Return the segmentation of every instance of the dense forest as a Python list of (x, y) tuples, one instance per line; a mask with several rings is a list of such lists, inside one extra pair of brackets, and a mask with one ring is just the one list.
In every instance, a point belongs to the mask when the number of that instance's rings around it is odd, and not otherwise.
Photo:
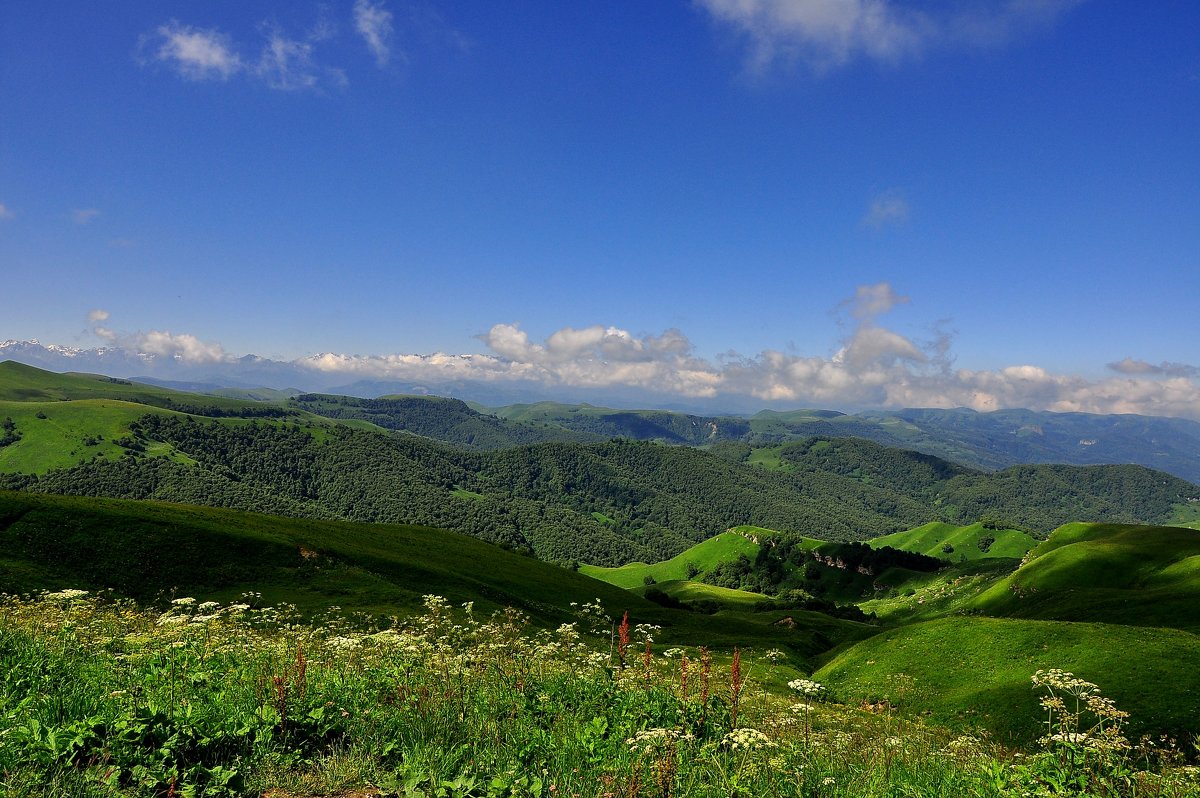
[[(693, 448), (620, 440), (592, 444), (548, 443), (490, 451), (468, 450), (405, 434), (277, 420), (220, 421), (149, 413), (132, 426), (125, 457), (115, 462), (98, 460), (40, 475), (0, 476), (0, 487), (42, 492), (162, 500), (246, 509), (300, 517), (422, 524), (456, 530), (555, 561), (611, 564), (662, 559), (735, 525), (750, 524), (831, 540), (856, 541), (937, 520), (961, 523), (990, 518), (1044, 532), (1069, 520), (1158, 521), (1196, 489), (1190, 483), (1139, 467), (1025, 466), (989, 476), (935, 458), (850, 439), (811, 440), (794, 444), (781, 454), (782, 469), (772, 471), (740, 463), (737, 450), (712, 453)], [(145, 457), (144, 450), (164, 443), (182, 457)]]

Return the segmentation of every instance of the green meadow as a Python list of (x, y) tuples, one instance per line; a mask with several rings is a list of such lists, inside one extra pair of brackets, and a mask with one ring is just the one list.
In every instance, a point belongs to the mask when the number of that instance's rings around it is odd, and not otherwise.
[(656, 582), (666, 582), (676, 580), (687, 580), (705, 573), (718, 563), (736, 559), (742, 555), (753, 558), (758, 550), (759, 544), (750, 539), (754, 536), (753, 527), (739, 530), (730, 530), (698, 544), (671, 559), (652, 564), (638, 562), (610, 568), (586, 565), (580, 565), (580, 572), (599, 580), (624, 588), (641, 587), (649, 577)]
[(889, 546), (897, 549), (919, 553), (953, 562), (991, 558), (1021, 559), (1025, 553), (1038, 544), (1038, 540), (1025, 531), (1014, 529), (994, 529), (980, 522), (964, 526), (956, 526), (942, 522), (932, 522), (920, 527), (875, 538), (868, 542), (873, 546)]
[(845, 701), (885, 702), (911, 717), (925, 717), (954, 728), (983, 728), (1007, 745), (1030, 746), (1044, 731), (1037, 695), (1030, 684), (1031, 674), (1038, 669), (1062, 668), (1100, 685), (1129, 716), (1128, 730), (1135, 738), (1141, 734), (1168, 735), (1190, 743), (1200, 714), (1200, 673), (1194, 666), (1200, 656), (1200, 636), (1177, 630), (1105, 624), (1038, 621), (1005, 618), (949, 617), (895, 628), (853, 645), (833, 657), (813, 675)]

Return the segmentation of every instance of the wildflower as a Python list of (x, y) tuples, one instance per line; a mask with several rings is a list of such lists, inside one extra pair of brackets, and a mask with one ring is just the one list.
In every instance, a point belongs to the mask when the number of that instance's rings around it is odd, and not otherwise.
[(183, 607), (193, 605), (196, 603), (196, 599), (192, 597), (182, 597), (171, 600), (172, 605)]
[(749, 751), (758, 750), (776, 747), (775, 743), (762, 732), (748, 727), (734, 729), (723, 737), (722, 744), (734, 751), (740, 750)]
[(825, 691), (825, 687), (820, 683), (806, 679), (796, 679), (788, 682), (788, 687), (796, 691), (807, 698), (815, 699), (819, 699)]
[(1072, 744), (1081, 744), (1089, 739), (1089, 735), (1082, 732), (1063, 732), (1051, 735), (1049, 739), (1055, 742), (1060, 742)]
[(681, 742), (691, 741), (695, 739), (693, 735), (674, 728), (652, 728), (635, 733), (634, 737), (630, 738), (625, 741), (634, 754), (650, 754), (672, 747)]
[(88, 591), (79, 589), (66, 589), (56, 592), (48, 592), (43, 594), (43, 599), (50, 601), (73, 601), (81, 599), (88, 595)]

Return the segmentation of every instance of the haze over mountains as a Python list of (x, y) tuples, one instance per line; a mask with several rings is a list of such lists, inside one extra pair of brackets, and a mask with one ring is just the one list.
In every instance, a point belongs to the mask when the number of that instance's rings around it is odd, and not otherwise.
[[(582, 441), (620, 437), (692, 445), (737, 442), (763, 445), (816, 435), (856, 436), (937, 456), (971, 467), (992, 470), (1019, 464), (1059, 463), (1080, 465), (1135, 463), (1200, 483), (1200, 423), (1186, 419), (1120, 414), (1060, 413), (1019, 409), (978, 412), (966, 408), (874, 410), (846, 414), (836, 410), (762, 409), (762, 403), (737, 415), (729, 407), (709, 411), (690, 403), (684, 408), (666, 408), (651, 395), (614, 391), (557, 388), (555, 394), (566, 402), (585, 395), (591, 404), (548, 403), (533, 383), (454, 380), (422, 383), (370, 380), (338, 385), (346, 376), (305, 367), (302, 361), (282, 362), (251, 355), (203, 363), (187, 357), (134, 352), (120, 347), (84, 349), (12, 340), (0, 343), (0, 360), (10, 359), (49, 370), (105, 374), (183, 391), (261, 400), (280, 399), (307, 391), (368, 399), (391, 395), (454, 397), (472, 405), (442, 405), (432, 416), (424, 404), (394, 405), (388, 428), (409, 430), (441, 440), (491, 448), (543, 440)], [(445, 425), (487, 426), (492, 430), (477, 441), (472, 433), (454, 433)], [(636, 408), (639, 397), (658, 410), (626, 410), (605, 408)], [(415, 429), (433, 423), (437, 429)], [(531, 434), (529, 425), (543, 428)]]

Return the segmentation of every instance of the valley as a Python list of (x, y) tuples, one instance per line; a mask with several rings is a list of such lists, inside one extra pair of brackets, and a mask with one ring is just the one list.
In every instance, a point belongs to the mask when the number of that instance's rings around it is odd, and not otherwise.
[[(89, 617), (102, 618), (110, 601), (170, 611), (182, 598), (216, 607), (280, 608), (316, 653), (335, 638), (417, 628), (435, 599), (485, 618), (521, 617), (519, 632), (534, 642), (575, 628), (597, 664), (604, 657), (616, 678), (644, 654), (617, 650), (619, 619), (645, 631), (645, 686), (669, 678), (674, 659), (754, 662), (763, 722), (798, 675), (820, 683), (830, 703), (815, 710), (826, 732), (852, 722), (854, 707), (880, 707), (911, 741), (924, 734), (977, 732), (1006, 750), (1035, 750), (1046, 726), (1029, 680), (1035, 671), (1064, 667), (1098, 685), (1123, 710), (1128, 739), (1192, 740), (1200, 679), (1186, 664), (1200, 658), (1200, 535), (1194, 483), (1137, 465), (1025, 464), (991, 472), (864, 438), (822, 435), (758, 446), (737, 440), (702, 445), (605, 436), (597, 419), (568, 429), (544, 408), (491, 416), (454, 400), (391, 396), (374, 401), (304, 394), (253, 399), (190, 394), (91, 375), (58, 375), (0, 362), (0, 412), (10, 431), (0, 456), (0, 589), (10, 597), (0, 615), (0, 652), (54, 644), (19, 626), (30, 613), (56, 612), (52, 597), (69, 588), (86, 592)], [(201, 625), (218, 636), (242, 623), (231, 617)], [(584, 632), (579, 608), (607, 621)], [(261, 644), (286, 650), (288, 634)], [(726, 693), (723, 713), (741, 699)], [(274, 620), (254, 633), (273, 636)], [(23, 700), (10, 681), (7, 700)], [(922, 752), (913, 767), (932, 767)]]

